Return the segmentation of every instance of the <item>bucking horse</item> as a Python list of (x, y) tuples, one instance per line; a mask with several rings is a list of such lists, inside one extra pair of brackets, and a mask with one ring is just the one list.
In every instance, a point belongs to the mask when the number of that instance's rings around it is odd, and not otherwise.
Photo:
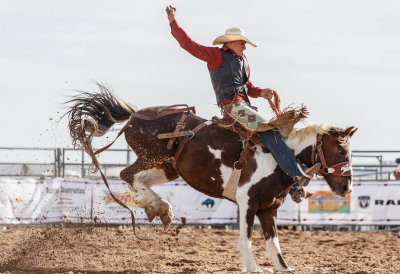
[[(252, 252), (252, 233), (255, 216), (257, 216), (261, 224), (266, 244), (266, 249), (278, 271), (291, 271), (281, 253), (277, 232), (277, 210), (281, 206), (294, 182), (279, 167), (270, 152), (263, 146), (244, 139), (238, 133), (218, 124), (195, 115), (195, 108), (176, 106), (156, 106), (140, 109), (119, 98), (100, 84), (100, 91), (96, 93), (81, 92), (73, 97), (69, 102), (71, 106), (67, 113), (69, 118), (69, 129), (74, 145), (80, 146), (91, 155), (93, 161), (97, 162), (91, 141), (94, 136), (103, 136), (113, 124), (127, 122), (118, 136), (124, 133), (127, 142), (137, 156), (137, 161), (120, 172), (120, 177), (129, 184), (131, 190), (137, 193), (135, 201), (138, 206), (144, 209), (150, 221), (158, 216), (166, 227), (171, 223), (174, 217), (171, 204), (152, 190), (152, 186), (168, 182), (180, 177), (188, 184), (198, 191), (215, 198), (224, 198), (224, 191), (239, 159), (243, 164), (234, 197), (229, 198), (238, 205), (240, 218), (240, 233), (238, 247), (241, 255), (243, 270), (251, 272), (273, 271), (269, 269), (262, 269), (256, 262)], [(350, 139), (357, 129), (353, 127), (342, 128), (320, 124), (313, 124), (298, 130), (294, 129), (286, 139), (288, 146), (293, 149), (298, 160), (308, 166), (321, 162), (319, 174), (324, 178), (334, 193), (343, 197), (352, 191), (352, 184)], [(245, 142), (253, 144), (244, 154)]]

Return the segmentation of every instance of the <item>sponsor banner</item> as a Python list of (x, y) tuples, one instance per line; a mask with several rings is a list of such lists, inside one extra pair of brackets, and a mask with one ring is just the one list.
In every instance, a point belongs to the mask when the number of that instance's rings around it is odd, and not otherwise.
[(300, 207), (300, 220), (301, 224), (318, 225), (341, 224), (364, 225), (373, 225), (377, 224), (386, 225), (396, 225), (400, 224), (400, 182), (396, 181), (378, 182), (357, 182), (353, 183), (353, 191), (346, 197), (340, 197), (333, 194), (325, 181), (316, 181), (309, 184), (307, 190), (316, 192), (308, 201), (301, 202)]
[(38, 207), (43, 191), (43, 186), (44, 182), (33, 179), (16, 180), (12, 179), (2, 178), (0, 181), (0, 222), (3, 223), (15, 224), (22, 223), (28, 223), (35, 222), (35, 216), (40, 215)]
[(33, 179), (8, 179), (4, 178), (0, 180), (0, 222), (10, 224), (23, 224), (42, 223), (66, 221), (76, 222), (77, 221), (82, 222), (86, 221), (90, 211), (90, 203), (86, 201), (86, 197), (91, 197), (91, 189), (82, 181), (76, 180), (73, 182), (69, 182), (62, 179), (45, 179), (41, 180)]
[(356, 192), (352, 196), (352, 207), (355, 211), (354, 214), (354, 218), (358, 224), (375, 224), (400, 225), (400, 181), (390, 181), (383, 184), (378, 182), (369, 182), (363, 186), (355, 185)]
[[(60, 178), (39, 180), (35, 179), (14, 179), (0, 178), (0, 223), (11, 224), (22, 224), (56, 222), (109, 223), (130, 224), (130, 212), (122, 207), (113, 200), (109, 192), (102, 181), (78, 179), (64, 179)], [(353, 187), (353, 191), (349, 197), (342, 198), (332, 194), (326, 182), (322, 181), (313, 181), (306, 189), (316, 192), (310, 199), (299, 204), (294, 203), (288, 196), (283, 206), (279, 207), (277, 220), (279, 225), (290, 224), (320, 225), (339, 224), (370, 225), (400, 225), (400, 182), (396, 181), (378, 182), (356, 182)], [(163, 198), (171, 203), (175, 217), (174, 223), (180, 223), (180, 218), (184, 216), (189, 224), (237, 223), (237, 205), (227, 200), (213, 198), (199, 192), (180, 180), (156, 186), (152, 189)], [(135, 200), (136, 194), (130, 191), (125, 182), (116, 180), (110, 182), (110, 186), (114, 194), (134, 211), (137, 223), (149, 223), (143, 209), (137, 207)], [(151, 223), (161, 223), (158, 219)]]
[[(181, 223), (180, 217), (185, 217), (188, 224), (236, 223), (237, 217), (237, 206), (233, 203), (227, 200), (219, 199), (207, 196), (195, 190), (182, 181), (177, 180), (171, 182), (153, 187), (153, 190), (164, 199), (171, 203), (173, 211), (175, 216), (174, 223)], [(93, 217), (96, 222), (119, 223), (131, 223), (129, 211), (118, 204), (113, 200), (102, 181), (97, 181), (93, 189)], [(146, 214), (142, 208), (138, 208), (134, 201), (136, 193), (130, 191), (126, 183), (119, 181), (110, 181), (110, 187), (113, 194), (131, 208), (135, 214), (137, 223), (149, 223)], [(161, 223), (158, 219), (151, 223)]]
[[(237, 223), (238, 209), (237, 205), (227, 200), (210, 197), (197, 191), (181, 180), (174, 181), (159, 185), (152, 188), (158, 195), (171, 203), (175, 218), (174, 223), (180, 223), (180, 218), (184, 216), (189, 224)], [(119, 223), (130, 223), (130, 216), (129, 212), (114, 201), (102, 181), (97, 181), (93, 189), (93, 214), (96, 222)], [(135, 214), (137, 223), (149, 223), (146, 214), (142, 208), (138, 208), (134, 201), (135, 193), (130, 191), (126, 183), (119, 181), (109, 181), (113, 194), (131, 208)], [(287, 199), (278, 212), (278, 224), (297, 224), (299, 221), (298, 216), (298, 204), (294, 203), (291, 199)], [(160, 223), (159, 219), (152, 222)], [(257, 219), (255, 223), (259, 223)]]
[[(92, 194), (93, 192), (92, 200), (93, 204), (91, 217), (94, 223), (128, 224), (131, 223), (131, 215), (128, 210), (117, 203), (111, 196), (109, 191), (102, 181), (92, 181)], [(130, 208), (134, 213), (136, 223), (146, 223), (147, 219), (143, 209), (137, 207), (134, 201), (136, 194), (129, 189), (127, 184), (123, 181), (115, 180), (109, 180), (110, 188), (115, 197)]]
[(236, 204), (227, 200), (223, 199), (214, 198), (197, 191), (182, 181), (176, 181), (165, 184), (156, 186), (154, 189), (162, 197), (170, 202), (177, 217), (185, 217), (188, 223), (199, 223), (203, 224), (224, 223), (237, 223), (237, 213), (238, 209)]

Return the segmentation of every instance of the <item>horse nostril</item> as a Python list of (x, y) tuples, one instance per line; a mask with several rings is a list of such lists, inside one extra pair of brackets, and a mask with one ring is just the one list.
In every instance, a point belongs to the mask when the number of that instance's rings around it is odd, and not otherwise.
[(349, 188), (348, 185), (344, 185), (343, 187), (343, 191), (346, 192), (350, 189)]

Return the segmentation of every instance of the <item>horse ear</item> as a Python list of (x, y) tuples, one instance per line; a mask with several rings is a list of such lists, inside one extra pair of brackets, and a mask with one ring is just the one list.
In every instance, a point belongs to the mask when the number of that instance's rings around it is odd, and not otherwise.
[(350, 138), (352, 137), (354, 133), (359, 129), (357, 128), (353, 129), (349, 134)]
[(350, 126), (352, 127), (348, 127), (345, 131), (344, 134), (345, 136), (349, 136), (351, 138), (353, 135), (358, 129), (359, 128), (354, 128), (354, 126)]

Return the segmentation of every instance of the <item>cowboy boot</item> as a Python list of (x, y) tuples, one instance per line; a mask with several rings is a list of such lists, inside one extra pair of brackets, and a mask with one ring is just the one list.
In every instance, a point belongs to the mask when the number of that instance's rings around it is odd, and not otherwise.
[(290, 192), (294, 201), (298, 203), (302, 201), (306, 197), (312, 196), (307, 194), (302, 187), (307, 185), (314, 174), (315, 174), (319, 171), (321, 167), (320, 162), (308, 168), (306, 166), (299, 164), (292, 150), (288, 147), (279, 131), (275, 130), (267, 130), (269, 131), (260, 132), (260, 140), (263, 145), (268, 148), (277, 162), (279, 166), (283, 171), (286, 174), (294, 179), (294, 183)]
[(303, 175), (302, 176), (298, 176), (294, 178), (295, 183), (294, 184), (291, 188), (289, 192), (292, 198), (292, 200), (298, 203), (310, 197), (314, 194), (313, 192), (309, 192), (304, 189), (305, 188), (303, 187), (308, 185), (313, 175), (317, 173), (321, 168), (321, 163), (317, 163), (310, 167), (303, 170), (299, 165), (299, 169)]
[(291, 188), (289, 192), (293, 201), (297, 203), (299, 203), (306, 199), (310, 198), (314, 193), (315, 192), (311, 192), (304, 189), (304, 187), (296, 185)]

